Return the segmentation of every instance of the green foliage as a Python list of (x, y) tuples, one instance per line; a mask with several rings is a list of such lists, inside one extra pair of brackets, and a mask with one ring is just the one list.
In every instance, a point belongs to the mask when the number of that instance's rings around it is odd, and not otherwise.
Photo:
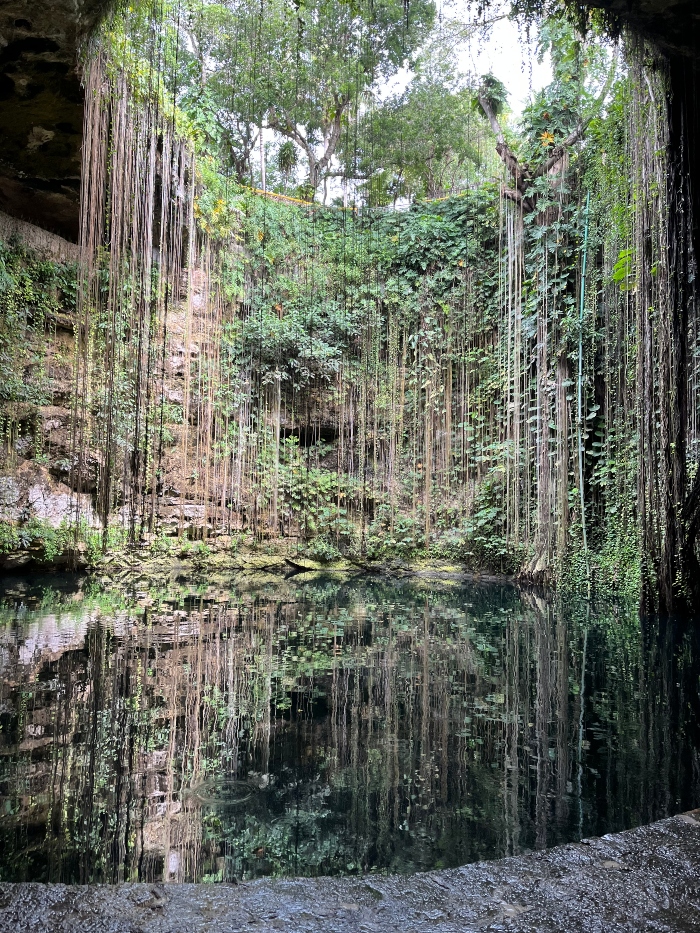
[(175, 546), (172, 537), (168, 536), (162, 531), (154, 537), (149, 546), (150, 552), (155, 555), (170, 555), (173, 551)]
[(193, 544), (189, 551), (188, 555), (195, 569), (200, 571), (206, 569), (210, 557), (212, 553), (211, 549), (206, 541), (200, 540)]
[(438, 517), (436, 523), (437, 528), (429, 549), (430, 556), (460, 562), (471, 568), (514, 575), (521, 568), (525, 555), (523, 545), (516, 545), (509, 539), (506, 526), (506, 516), (503, 508), (504, 490), (499, 480), (492, 477), (484, 481), (478, 488), (478, 493), (470, 514), (466, 516), (453, 515), (448, 509), (445, 514)]
[(287, 140), (279, 147), (277, 155), (277, 164), (280, 171), (284, 176), (289, 176), (294, 170), (298, 163), (297, 151), (292, 140)]
[(8, 554), (21, 550), (30, 550), (36, 552), (37, 561), (50, 563), (65, 553), (74, 541), (74, 532), (65, 522), (56, 527), (43, 520), (33, 517), (27, 521), (20, 523), (0, 521), (0, 553)]
[[(608, 81), (612, 55), (599, 41), (584, 42), (579, 34), (565, 20), (554, 18), (543, 21), (539, 30), (539, 55), (550, 53), (553, 67), (553, 79), (549, 85), (537, 93), (523, 111), (521, 122), (522, 141), (519, 146), (522, 157), (531, 164), (536, 165), (546, 159), (551, 149), (562, 142), (585, 120), (595, 115), (596, 96)], [(569, 158), (576, 158), (574, 149)]]
[(636, 286), (635, 275), (635, 251), (632, 249), (624, 249), (619, 252), (618, 258), (613, 267), (612, 278), (622, 292), (634, 291)]
[(402, 515), (392, 516), (390, 509), (385, 506), (378, 510), (377, 516), (369, 526), (366, 542), (366, 555), (369, 559), (380, 560), (388, 560), (395, 558), (409, 560), (425, 552), (425, 538), (422, 530), (423, 524), (419, 517), (415, 517)]
[[(197, 149), (197, 220), (209, 253), (212, 316), (216, 316), (216, 364), (191, 363), (190, 425), (211, 401), (189, 478), (198, 489), (221, 465), (230, 489), (220, 498), (232, 525), (259, 542), (278, 535), (296, 537), (306, 552), (325, 562), (349, 552), (382, 560), (439, 557), (490, 569), (515, 571), (527, 556), (552, 562), (582, 549), (585, 525), (590, 547), (572, 570), (623, 566), (635, 573), (628, 551), (635, 519), (624, 475), (635, 468), (633, 418), (612, 400), (611, 382), (631, 366), (614, 348), (624, 341), (620, 306), (636, 288), (637, 258), (630, 240), (632, 199), (625, 169), (626, 80), (619, 79), (604, 110), (600, 93), (612, 80), (611, 53), (590, 31), (586, 39), (560, 17), (539, 23), (540, 53), (552, 54), (553, 80), (526, 106), (520, 126), (508, 125), (507, 89), (492, 75), (482, 77), (480, 90), (503, 123), (506, 139), (525, 168), (530, 190), (516, 193), (485, 177), (502, 168), (474, 91), (438, 42), (425, 45), (436, 10), (429, 0), (408, 6), (394, 0), (359, 6), (335, 0), (290, 6), (282, 0), (260, 7), (247, 1), (239, 4), (164, 4), (159, 48), (138, 17), (114, 31), (145, 100), (147, 52), (158, 67), (157, 94), (169, 93)], [(324, 178), (336, 196), (335, 169), (344, 174), (342, 208), (259, 196), (243, 185), (259, 185), (258, 152), (264, 125), (267, 191), (293, 188), (304, 202), (314, 199)], [(112, 409), (118, 446), (128, 452), (134, 415), (129, 406), (129, 375), (119, 372)], [(380, 84), (408, 64), (413, 73), (405, 91), (385, 98)], [(186, 415), (162, 407), (163, 443), (172, 443)], [(591, 273), (582, 283), (582, 229), (590, 222)], [(551, 151), (582, 126), (589, 132), (550, 165)], [(121, 321), (112, 337), (120, 347), (136, 337)], [(109, 323), (95, 315), (98, 348)], [(504, 202), (520, 200), (522, 218)], [(134, 287), (127, 274), (121, 283), (127, 296)], [(320, 426), (335, 439), (320, 443)], [(611, 518), (615, 534), (599, 532)], [(590, 213), (581, 207), (593, 195)]]
[(340, 559), (342, 555), (339, 549), (327, 535), (322, 535), (312, 539), (305, 551), (310, 558), (321, 563), (331, 563)]
[[(480, 86), (480, 93), (489, 104), (496, 116), (500, 116), (507, 105), (508, 95), (507, 89), (503, 83), (492, 74), (486, 74), (481, 77)], [(480, 106), (477, 98), (472, 101), (472, 109), (477, 110)]]
[[(601, 9), (595, 8), (582, 0), (510, 0), (511, 14), (529, 27), (539, 25), (543, 21), (561, 21), (573, 27), (583, 36), (590, 31), (609, 34), (614, 39), (620, 35), (622, 24), (616, 12), (606, 8)], [(482, 4), (482, 9), (488, 9), (495, 0), (486, 0)]]
[[(202, 154), (197, 161), (197, 170), (200, 184), (198, 195), (195, 202), (195, 213), (200, 229), (216, 239), (225, 240), (235, 237), (238, 233), (243, 212), (243, 193), (237, 184), (220, 172), (217, 160), (212, 155)], [(227, 296), (230, 300), (239, 295), (242, 283), (239, 279), (228, 283)]]
[(338, 532), (345, 514), (345, 508), (337, 504), (346, 498), (347, 482), (344, 477), (340, 484), (337, 473), (311, 465), (314, 459), (312, 451), (301, 451), (296, 437), (289, 437), (285, 441), (280, 472), (280, 484), (284, 506), (289, 511), (289, 519), (298, 523), (304, 537), (313, 538), (319, 536), (326, 539), (326, 543), (319, 542), (318, 547), (321, 552), (331, 546), (328, 539), (334, 532)]
[(493, 141), (482, 114), (474, 110), (474, 93), (457, 70), (454, 62), (422, 58), (416, 64), (416, 74), (403, 93), (389, 98), (370, 109), (363, 115), (355, 135), (343, 137), (341, 155), (347, 176), (362, 178), (369, 205), (383, 205), (402, 198), (440, 198), (452, 192), (459, 192), (477, 179), (482, 178), (494, 162)]
[(169, 1), (161, 5), (159, 29), (148, 28), (151, 8), (141, 4), (113, 23), (109, 37), (115, 67), (126, 67), (131, 81), (145, 97), (154, 95), (197, 140), (202, 151), (213, 156), (241, 182), (254, 182), (251, 157), (264, 121), (287, 139), (280, 166), (281, 179), (287, 183), (297, 160), (297, 146), (305, 153), (311, 189), (315, 191), (329, 162), (317, 168), (315, 150), (335, 127), (335, 142), (327, 152), (332, 157), (339, 129), (350, 125), (358, 111), (363, 94), (380, 78), (385, 80), (395, 73), (426, 36), (436, 15), (433, 0), (417, 0), (408, 7), (398, 0), (351, 4), (338, 0), (291, 5), (282, 0), (273, 0), (261, 8), (259, 4), (179, 3)]
[(76, 297), (76, 270), (74, 265), (38, 260), (18, 239), (0, 244), (0, 405), (17, 402), (38, 405), (47, 403), (49, 397), (45, 363), (45, 332), (53, 315), (74, 312)]

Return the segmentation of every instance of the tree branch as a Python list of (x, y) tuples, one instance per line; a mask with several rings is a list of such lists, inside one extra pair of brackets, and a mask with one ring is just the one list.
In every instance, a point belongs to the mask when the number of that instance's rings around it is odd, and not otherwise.
[(499, 122), (496, 114), (489, 100), (482, 92), (478, 92), (478, 100), (488, 120), (497, 140), (496, 151), (513, 178), (518, 191), (523, 195), (531, 176), (528, 167), (521, 166), (517, 157), (507, 144), (504, 133)]
[(507, 186), (503, 185), (501, 189), (503, 197), (521, 206), (526, 213), (534, 212), (535, 205), (532, 199), (525, 196), (517, 189), (508, 188)]
[(267, 119), (267, 123), (269, 128), (276, 130), (294, 141), (303, 149), (307, 156), (310, 154), (311, 148), (306, 138), (290, 120), (286, 115), (281, 119), (277, 114), (274, 108), (270, 108)]
[(579, 123), (575, 130), (570, 133), (568, 137), (554, 148), (551, 152), (549, 158), (534, 169), (531, 173), (532, 178), (538, 178), (548, 173), (562, 158), (570, 147), (574, 145), (582, 138), (592, 119), (592, 116)]
[(267, 125), (272, 129), (291, 139), (299, 145), (305, 153), (309, 163), (309, 181), (315, 192), (321, 181), (321, 175), (328, 166), (337, 148), (341, 136), (343, 115), (350, 101), (349, 97), (334, 95), (335, 108), (333, 112), (333, 117), (323, 128), (327, 126), (330, 130), (322, 157), (317, 157), (314, 148), (291, 120), (285, 114), (280, 118), (273, 107), (270, 108), (267, 119)]
[(617, 66), (617, 51), (615, 51), (605, 83), (588, 116), (580, 120), (574, 131), (561, 143), (552, 150), (548, 159), (531, 172), (532, 178), (541, 177), (549, 172), (561, 159), (569, 148), (582, 139), (588, 127), (603, 105), (609, 93), (615, 78)]
[(497, 118), (496, 114), (487, 97), (480, 91), (478, 94), (478, 100), (487, 117), (499, 144), (507, 148), (503, 131)]
[[(334, 102), (335, 106), (333, 119), (330, 125), (330, 132), (323, 156), (317, 161), (316, 170), (318, 176), (327, 168), (335, 152), (340, 139), (342, 128), (342, 117), (349, 103), (349, 98), (339, 95), (334, 95)], [(320, 176), (316, 179), (320, 183)]]

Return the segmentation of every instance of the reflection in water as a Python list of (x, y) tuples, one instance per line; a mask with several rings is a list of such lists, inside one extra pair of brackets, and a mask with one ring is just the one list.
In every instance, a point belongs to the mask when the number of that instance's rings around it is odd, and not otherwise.
[(700, 803), (700, 760), (696, 727), (698, 679), (692, 653), (662, 650), (647, 631), (646, 649), (634, 614), (565, 609), (507, 587), (421, 588), (384, 582), (291, 581), (241, 591), (164, 599), (152, 608), (117, 608), (101, 596), (71, 604), (69, 597), (44, 597), (41, 608), (28, 609), (25, 600), (6, 601), (0, 629), (0, 880), (105, 881), (137, 880), (216, 881), (270, 874), (335, 874), (377, 870), (414, 871), (490, 858), (632, 826)]

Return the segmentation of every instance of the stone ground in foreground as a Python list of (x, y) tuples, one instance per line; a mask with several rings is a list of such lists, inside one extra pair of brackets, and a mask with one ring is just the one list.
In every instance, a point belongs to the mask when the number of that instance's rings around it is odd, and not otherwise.
[(514, 858), (417, 875), (334, 879), (263, 880), (239, 885), (138, 884), (79, 886), (29, 884), (0, 884), (0, 931), (10, 933), (54, 933), (77, 930), (86, 933), (226, 933), (281, 930), (290, 933), (428, 933), (468, 933), (472, 931), (507, 931), (511, 933), (546, 933), (550, 931), (610, 933), (649, 931), (700, 932), (700, 809), (633, 830)]

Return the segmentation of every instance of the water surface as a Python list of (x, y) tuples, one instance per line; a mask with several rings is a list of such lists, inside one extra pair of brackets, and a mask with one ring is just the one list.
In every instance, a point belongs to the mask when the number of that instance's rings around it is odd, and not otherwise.
[(375, 871), (412, 872), (502, 856), (629, 827), (700, 804), (700, 763), (697, 728), (697, 667), (686, 649), (681, 659), (643, 639), (635, 612), (549, 603), (506, 586), (442, 586), (380, 580), (297, 579), (178, 589), (134, 601), (64, 586), (63, 593), (30, 580), (6, 581), (0, 619), (0, 881), (223, 881), (268, 875), (350, 874)]

